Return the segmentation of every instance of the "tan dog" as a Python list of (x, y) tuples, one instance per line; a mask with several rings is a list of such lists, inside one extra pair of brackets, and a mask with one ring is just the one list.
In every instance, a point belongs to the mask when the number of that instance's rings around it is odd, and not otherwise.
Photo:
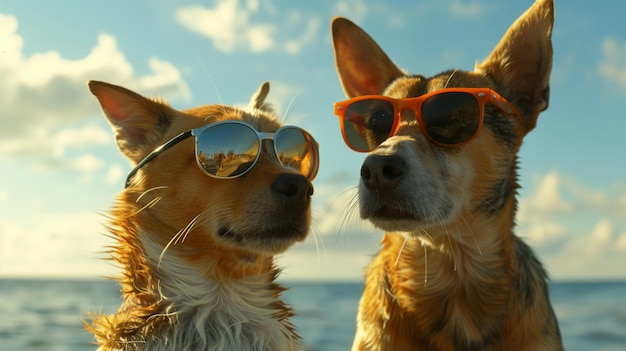
[(394, 64), (369, 35), (345, 18), (333, 18), (332, 31), (337, 70), (346, 95), (352, 99), (335, 104), (335, 112), (340, 118), (343, 137), (352, 149), (370, 153), (363, 163), (359, 188), (360, 213), (377, 227), (387, 231), (382, 241), (382, 248), (367, 269), (365, 287), (358, 311), (357, 330), (352, 350), (534, 350), (562, 350), (562, 343), (558, 323), (549, 301), (546, 272), (529, 247), (514, 234), (517, 180), (517, 154), (524, 136), (535, 127), (539, 113), (548, 107), (552, 54), (551, 35), (554, 17), (552, 0), (539, 0), (513, 24), (490, 55), (471, 72), (451, 70), (429, 77), (406, 74)]
[(114, 130), (117, 144), (124, 155), (136, 166), (127, 179), (126, 188), (119, 196), (110, 214), (109, 230), (117, 243), (112, 249), (112, 257), (122, 269), (121, 284), (124, 302), (116, 314), (109, 316), (95, 315), (88, 328), (95, 335), (101, 350), (300, 350), (299, 338), (289, 319), (293, 311), (279, 298), (283, 288), (274, 282), (278, 274), (273, 256), (306, 237), (310, 224), (311, 180), (315, 177), (318, 166), (317, 144), (309, 134), (297, 127), (281, 127), (264, 103), (270, 85), (266, 82), (253, 97), (250, 110), (221, 105), (208, 105), (184, 111), (174, 110), (165, 103), (148, 99), (119, 86), (92, 81), (88, 87), (96, 97)]

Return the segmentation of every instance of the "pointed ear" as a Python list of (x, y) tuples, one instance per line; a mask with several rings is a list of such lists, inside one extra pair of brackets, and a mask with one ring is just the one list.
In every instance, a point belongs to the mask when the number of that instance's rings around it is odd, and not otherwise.
[(554, 19), (554, 11), (553, 0), (538, 0), (527, 11), (516, 20), (487, 59), (476, 67), (476, 71), (489, 75), (499, 85), (500, 93), (514, 103), (524, 117), (527, 131), (532, 130), (536, 125), (537, 118), (540, 112), (548, 108), (549, 100), (549, 81), (552, 65), (553, 52), (552, 48), (551, 37)]
[(270, 87), (270, 83), (266, 81), (267, 82), (263, 82), (256, 92), (252, 96), (249, 103), (249, 108), (263, 110), (267, 112), (273, 112), (273, 109), (270, 104), (266, 103), (265, 100), (269, 92)]
[(154, 101), (122, 87), (98, 81), (88, 81), (88, 88), (97, 98), (106, 117), (114, 130), (116, 142), (121, 152), (134, 163), (139, 162), (144, 156), (155, 148), (158, 141), (170, 125), (170, 108), (164, 103)]
[(405, 75), (389, 58), (373, 39), (364, 31), (350, 20), (340, 17), (334, 17), (331, 22), (331, 28), (335, 57), (336, 68), (345, 94), (348, 98), (364, 95), (374, 95), (381, 94), (390, 83), (397, 78)]

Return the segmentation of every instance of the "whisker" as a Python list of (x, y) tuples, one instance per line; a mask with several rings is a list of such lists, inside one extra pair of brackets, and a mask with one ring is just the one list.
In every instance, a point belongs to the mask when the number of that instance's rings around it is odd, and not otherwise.
[(183, 242), (188, 234), (191, 230), (198, 219), (202, 214), (199, 214), (192, 219), (186, 226), (186, 227), (178, 231), (165, 246), (161, 252), (158, 259), (157, 268), (158, 269), (166, 253), (170, 246), (178, 244), (179, 242)]
[(404, 240), (401, 246), (395, 261), (394, 266), (396, 268), (397, 268), (401, 255), (404, 249), (408, 239), (408, 237), (406, 234), (404, 237)]
[[(355, 219), (358, 214), (359, 207), (358, 200), (354, 200), (349, 203), (346, 209), (346, 213), (343, 217), (340, 226), (339, 231), (340, 233), (343, 229), (346, 233), (348, 231), (349, 223), (354, 223)], [(357, 220), (356, 224), (361, 229), (362, 224)]]
[(427, 286), (428, 278), (428, 260), (427, 249), (426, 245), (422, 245), (422, 246), (424, 250), (424, 286)]
[[(471, 227), (470, 223), (465, 216), (461, 215), (460, 217), (465, 223), (469, 233), (471, 235), (472, 239), (475, 244), (478, 251), (480, 255), (484, 255), (483, 254), (482, 250), (474, 232)], [(497, 208), (489, 201), (475, 192), (470, 190), (470, 192), (473, 196), (499, 213), (501, 213), (501, 210)], [(447, 180), (439, 179), (438, 182), (446, 184), (450, 184), (451, 182)], [(462, 240), (462, 235), (460, 230), (459, 235), (459, 239)], [(469, 214), (472, 215), (472, 213)]]
[(488, 205), (488, 206), (499, 214), (502, 214), (501, 209), (498, 208), (493, 205), (492, 202), (491, 202), (487, 200), (483, 197), (473, 192), (471, 193), (476, 196), (481, 202)]
[(481, 256), (483, 255), (483, 253), (478, 242), (476, 237), (469, 223), (466, 219), (465, 216), (461, 215), (461, 218), (466, 225), (469, 232), (475, 244), (478, 251)]
[[(162, 198), (162, 196), (157, 196), (151, 200), (143, 206), (135, 211), (127, 215), (126, 218), (130, 218), (149, 208), (151, 208), (155, 206)], [(158, 186), (149, 189), (141, 193), (136, 200), (136, 203), (139, 203), (142, 198), (150, 192), (157, 190), (161, 190), (166, 189), (169, 187), (167, 186)]]
[(286, 107), (281, 119), (281, 124), (285, 124), (286, 120), (291, 109), (294, 104), (297, 97), (298, 96), (293, 96)]
[[(309, 113), (307, 114), (297, 114), (291, 115), (289, 116), (290, 120), (290, 124), (296, 124), (302, 121), (304, 121), (314, 117), (325, 116), (328, 114), (318, 113)], [(297, 118), (293, 117), (295, 116), (299, 117)]]
[(180, 243), (184, 243), (189, 233), (194, 228), (196, 223), (197, 223), (199, 218), (200, 218), (201, 214), (193, 218), (187, 226), (188, 227), (185, 227), (183, 231), (183, 235), (178, 237), (180, 238), (174, 243), (176, 244)]
[(327, 256), (328, 255), (326, 247), (322, 238), (318, 233), (318, 229), (316, 225), (316, 223), (312, 223), (310, 229), (310, 231), (314, 241), (316, 249), (316, 253), (319, 261), (320, 259), (321, 261), (321, 255), (320, 248), (321, 246), (323, 253)]
[(456, 254), (449, 229), (443, 220), (441, 213), (438, 213), (439, 221), (442, 228), (448, 241), (453, 260), (454, 270), (456, 273), (457, 269), (457, 259)]
[(158, 190), (163, 190), (168, 188), (168, 186), (156, 186), (145, 191), (137, 197), (136, 202), (138, 203), (144, 196), (153, 191)]
[(218, 98), (220, 104), (223, 104), (223, 100), (211, 76), (206, 67), (201, 60), (199, 56), (196, 56), (198, 62), (206, 76), (210, 83), (214, 91)]
[(447, 88), (452, 78), (458, 71), (458, 69), (455, 69), (448, 78), (443, 88)]
[(429, 238), (429, 240), (433, 243), (435, 243), (435, 240), (433, 236), (428, 232), (424, 230), (423, 231), (422, 229), (420, 234), (425, 236)]
[(129, 218), (138, 214), (146, 209), (151, 208), (157, 204), (162, 198), (163, 197), (158, 196), (153, 199), (136, 211), (130, 214), (129, 214), (128, 218)]
[(446, 235), (447, 238), (449, 242), (450, 246), (450, 250), (452, 255), (454, 267), (454, 270), (456, 273), (457, 269), (457, 263), (455, 251), (453, 246), (452, 241), (450, 237), (450, 235)]

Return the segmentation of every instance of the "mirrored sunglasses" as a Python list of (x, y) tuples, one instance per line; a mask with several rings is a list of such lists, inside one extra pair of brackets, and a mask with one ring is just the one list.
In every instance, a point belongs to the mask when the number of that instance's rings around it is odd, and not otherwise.
[(163, 152), (191, 136), (195, 136), (195, 153), (197, 164), (201, 170), (211, 177), (222, 179), (232, 179), (242, 176), (253, 168), (260, 156), (262, 147), (262, 140), (273, 140), (273, 149), (279, 162), (283, 165), (297, 170), (311, 181), (316, 177), (319, 166), (318, 144), (310, 134), (301, 128), (293, 126), (283, 126), (273, 133), (259, 132), (250, 125), (239, 121), (225, 121), (211, 124), (182, 133), (167, 142), (150, 153), (131, 170), (126, 181), (126, 187), (128, 187), (132, 178), (138, 170), (157, 157)]

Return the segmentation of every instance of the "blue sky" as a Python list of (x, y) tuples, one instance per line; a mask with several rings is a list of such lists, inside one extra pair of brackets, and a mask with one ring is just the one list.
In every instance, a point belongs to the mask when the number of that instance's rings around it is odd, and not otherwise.
[[(348, 204), (355, 194), (363, 155), (352, 152), (343, 145), (336, 119), (332, 114), (332, 102), (345, 99), (335, 72), (329, 26), (331, 16), (347, 16), (368, 31), (398, 65), (411, 72), (431, 75), (450, 68), (473, 69), (474, 63), (486, 57), (508, 27), (533, 1), (459, 0), (437, 0), (381, 2), (372, 0), (316, 1), (259, 0), (90, 2), (0, 0), (0, 225), (0, 276), (71, 276), (94, 277), (116, 273), (102, 252), (110, 241), (105, 235), (103, 212), (108, 209), (130, 167), (115, 146), (110, 129), (85, 84), (90, 79), (102, 80), (128, 87), (146, 96), (166, 98), (177, 109), (212, 103), (244, 104), (262, 81), (272, 82), (269, 98), (286, 122), (307, 128), (321, 144), (322, 166), (315, 184), (313, 232), (305, 243), (295, 246), (281, 257), (285, 279), (361, 279), (364, 265), (378, 249), (379, 232), (360, 220)], [(517, 232), (534, 247), (554, 279), (626, 278), (626, 164), (624, 160), (626, 125), (623, 110), (626, 103), (626, 2), (615, 2), (608, 6), (591, 6), (587, 1), (557, 1), (550, 108), (540, 116), (538, 126), (526, 139), (521, 152), (521, 184)]]

